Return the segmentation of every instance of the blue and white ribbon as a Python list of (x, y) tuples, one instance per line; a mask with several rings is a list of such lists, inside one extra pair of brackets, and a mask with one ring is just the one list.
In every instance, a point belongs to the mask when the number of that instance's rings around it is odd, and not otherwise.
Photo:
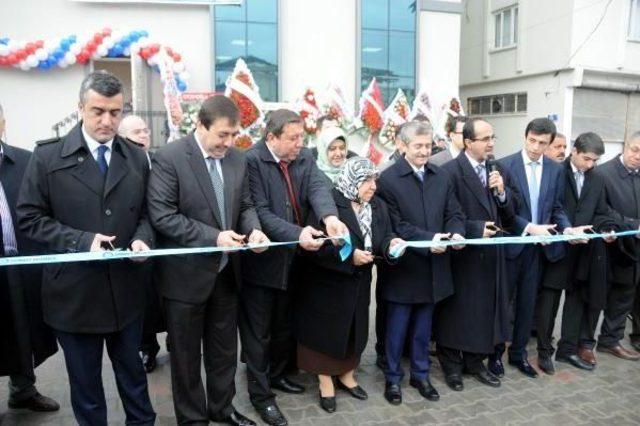
[[(225, 252), (233, 252), (263, 248), (269, 248), (281, 246), (296, 245), (301, 241), (289, 241), (287, 242), (273, 242), (258, 244), (249, 244), (240, 248), (236, 247), (210, 247), (188, 248), (156, 249), (138, 252), (134, 252), (120, 249), (111, 251), (87, 252), (25, 256), (6, 257), (0, 258), (0, 267), (7, 266), (44, 264), (78, 262), (97, 261), (143, 258), (176, 255), (199, 254), (205, 254)], [(350, 235), (339, 237), (332, 237), (320, 239), (320, 241), (333, 240), (340, 240), (344, 243), (340, 250), (341, 261), (345, 261), (352, 252), (352, 248)]]

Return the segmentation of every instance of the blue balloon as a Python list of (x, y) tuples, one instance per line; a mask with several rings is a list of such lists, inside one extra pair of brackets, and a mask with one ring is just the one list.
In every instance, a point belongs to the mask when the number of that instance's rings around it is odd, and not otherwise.
[(4, 45), (8, 44), (9, 40), (9, 38), (4, 38), (0, 39), (0, 44), (4, 44)]
[(53, 51), (52, 56), (55, 58), (56, 62), (61, 59), (65, 56), (65, 52), (60, 48), (58, 48)]
[(43, 60), (45, 61), (41, 61), (38, 65), (38, 68), (44, 70), (46, 70), (50, 68), (50, 64), (48, 60)]
[(72, 43), (77, 41), (77, 37), (76, 35), (72, 35), (68, 37), (68, 40), (72, 42)]
[(187, 90), (187, 86), (186, 83), (180, 80), (178, 80), (177, 85), (179, 91), (183, 92)]
[(115, 56), (121, 56), (123, 53), (124, 47), (119, 43), (118, 43), (113, 46), (112, 50)]
[(60, 44), (60, 48), (65, 51), (69, 49), (69, 48), (72, 43), (69, 39), (63, 39)]
[(138, 31), (132, 31), (129, 36), (132, 40), (132, 41), (136, 41), (142, 36), (140, 32)]
[(158, 65), (154, 65), (152, 68), (155, 72), (159, 73), (160, 71), (159, 67)]
[(122, 48), (128, 47), (132, 42), (132, 41), (129, 37), (125, 36), (119, 43), (120, 44), (124, 47)]
[(143, 30), (139, 32), (141, 35), (141, 37), (148, 37), (149, 33), (147, 32), (149, 31)]

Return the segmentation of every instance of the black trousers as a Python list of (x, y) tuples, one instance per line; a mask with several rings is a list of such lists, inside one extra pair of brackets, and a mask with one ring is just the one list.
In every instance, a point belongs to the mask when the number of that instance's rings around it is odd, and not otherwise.
[(537, 298), (537, 304), (536, 311), (538, 315), (536, 328), (537, 330), (537, 349), (539, 357), (549, 358), (553, 356), (555, 350), (552, 343), (552, 337), (556, 318), (563, 289), (542, 287)]
[(295, 349), (292, 336), (292, 314), (291, 291), (277, 289), (255, 285), (244, 282), (241, 293), (240, 328), (243, 356), (247, 366), (248, 390), (251, 402), (258, 409), (264, 408), (275, 403), (275, 394), (271, 391), (270, 380), (284, 376), (292, 362), (292, 355)]
[(601, 329), (601, 332), (598, 338), (598, 345), (605, 347), (614, 347), (623, 339), (627, 316), (631, 313), (634, 306), (634, 300), (636, 293), (636, 285), (630, 284), (611, 283), (607, 301), (607, 306), (604, 313), (604, 318)]
[(592, 309), (584, 299), (581, 289), (570, 289), (565, 292), (565, 300), (563, 308), (561, 331), (561, 338), (558, 344), (558, 349), (555, 357), (566, 357), (572, 355), (576, 355), (579, 348), (593, 349), (595, 345), (595, 333), (600, 313), (600, 309)]
[(487, 358), (488, 354), (481, 354), (463, 351), (456, 349), (437, 345), (437, 356), (445, 375), (457, 374), (461, 375), (464, 373), (471, 374), (475, 374), (484, 369), (483, 361)]
[(76, 421), (82, 426), (92, 426), (107, 425), (107, 409), (101, 375), (102, 367), (103, 350), (105, 343), (114, 371), (118, 390), (126, 416), (126, 424), (154, 425), (155, 415), (150, 402), (147, 385), (147, 378), (138, 354), (142, 322), (138, 320), (117, 332), (102, 334), (70, 333), (56, 330), (56, 335), (64, 354), (69, 379), (71, 402)]
[[(237, 316), (238, 294), (232, 266), (228, 265), (217, 277), (212, 294), (206, 302), (201, 304), (193, 304), (165, 299), (165, 303), (168, 331), (171, 338), (171, 370), (172, 388), (177, 424), (205, 424), (225, 418), (234, 411), (232, 401), (235, 395), (235, 377), (237, 362)], [(204, 360), (206, 379), (206, 392), (201, 379), (201, 347)]]
[(386, 301), (382, 299), (381, 294), (381, 286), (376, 282), (376, 307), (375, 328), (376, 336), (375, 351), (378, 356), (385, 356), (385, 349), (384, 345), (386, 334), (386, 322), (387, 316)]
[(640, 291), (636, 291), (636, 292), (632, 314), (632, 332), (629, 337), (631, 341), (636, 342), (640, 342)]

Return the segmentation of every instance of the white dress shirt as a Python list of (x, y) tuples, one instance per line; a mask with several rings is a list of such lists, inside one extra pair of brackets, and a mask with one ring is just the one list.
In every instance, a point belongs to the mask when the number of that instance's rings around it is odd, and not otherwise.
[(216, 169), (224, 185), (224, 179), (222, 171), (221, 159), (215, 159), (208, 154), (204, 149), (196, 133), (194, 131), (194, 137), (197, 143), (197, 144), (200, 149), (206, 164), (207, 170), (211, 173), (209, 157), (213, 159), (216, 166)]
[[(525, 150), (522, 150), (522, 156), (527, 179), (529, 183), (531, 180), (531, 168), (530, 164), (533, 160), (529, 158)], [(541, 185), (541, 181), (543, 166), (543, 155), (535, 162), (537, 163), (536, 172), (536, 176), (537, 186), (540, 191)]]
[(105, 143), (101, 143), (92, 138), (85, 130), (83, 125), (81, 130), (84, 138), (87, 144), (88, 148), (94, 159), (97, 161), (98, 155), (98, 150), (99, 146), (104, 145), (108, 147), (105, 153), (105, 158), (107, 165), (109, 165), (111, 156), (112, 149), (113, 139), (112, 139)]

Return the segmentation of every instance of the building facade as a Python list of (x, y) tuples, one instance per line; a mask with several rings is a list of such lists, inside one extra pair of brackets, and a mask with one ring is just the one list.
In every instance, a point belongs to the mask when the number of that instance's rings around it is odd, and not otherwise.
[[(402, 88), (411, 98), (420, 90), (427, 90), (434, 101), (442, 101), (458, 94), (460, 28), (463, 6), (460, 0), (243, 0), (238, 5), (210, 5), (206, 0), (172, 1), (27, 0), (0, 2), (0, 37), (29, 41), (92, 32), (105, 27), (148, 31), (151, 38), (179, 52), (191, 76), (188, 92), (221, 91), (237, 59), (242, 57), (251, 69), (264, 101), (290, 103), (301, 97), (308, 86), (320, 91), (330, 83), (337, 84), (355, 110), (361, 92), (372, 77), (378, 78), (386, 104), (390, 101), (397, 88)], [(137, 96), (145, 97), (149, 109), (162, 111), (162, 90), (157, 76), (136, 89), (135, 67), (128, 58), (93, 60), (89, 64), (45, 70), (0, 69), (0, 101), (5, 111), (8, 143), (32, 149), (35, 140), (53, 136), (53, 126), (77, 110), (77, 92), (81, 79), (93, 69), (106, 68), (116, 73), (125, 81), (127, 103)], [(155, 145), (163, 144), (161, 120), (153, 126)]]
[(607, 158), (620, 152), (625, 137), (640, 128), (640, 0), (470, 0), (465, 3), (462, 21), (460, 90), (462, 100), (470, 115), (485, 117), (494, 125), (499, 141), (495, 148), (500, 156), (522, 147), (523, 133), (528, 121), (534, 117), (547, 116), (555, 121), (559, 130), (573, 139), (584, 131), (596, 131), (606, 141)]

